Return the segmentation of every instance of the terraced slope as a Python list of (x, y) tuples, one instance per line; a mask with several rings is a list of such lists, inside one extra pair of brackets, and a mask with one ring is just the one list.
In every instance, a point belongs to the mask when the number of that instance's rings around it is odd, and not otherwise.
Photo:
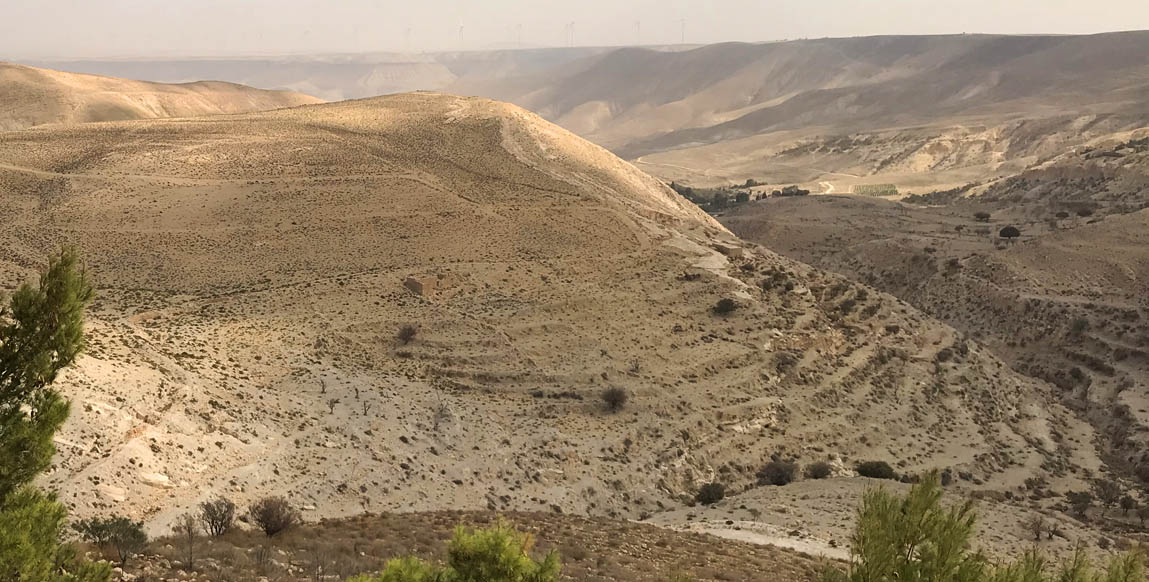
[[(757, 485), (756, 472), (771, 457), (832, 461), (843, 476), (858, 459), (886, 459), (908, 473), (949, 466), (971, 477), (961, 487), (1003, 491), (1039, 474), (1056, 487), (1081, 487), (1081, 468), (1100, 468), (1090, 429), (1062, 406), (1049, 388), (1014, 373), (975, 342), (891, 297), (745, 243), (660, 183), (615, 156), (517, 107), (491, 101), (422, 93), (234, 116), (45, 127), (0, 135), (0, 260), (4, 280), (13, 285), (61, 243), (80, 244), (102, 292), (94, 312), (92, 350), (65, 381), (76, 411), (60, 440), (59, 464), (49, 480), (80, 516), (113, 510), (145, 518), (157, 531), (192, 504), (222, 492), (241, 503), (268, 493), (287, 495), (312, 518), (383, 511), (456, 509), (525, 510), (642, 518), (687, 504), (705, 482), (723, 481), (732, 495)], [(610, 386), (625, 389), (631, 400), (615, 413), (598, 398)], [(404, 324), (418, 327), (408, 342), (396, 337)], [(720, 299), (734, 300), (732, 313), (715, 313)]]

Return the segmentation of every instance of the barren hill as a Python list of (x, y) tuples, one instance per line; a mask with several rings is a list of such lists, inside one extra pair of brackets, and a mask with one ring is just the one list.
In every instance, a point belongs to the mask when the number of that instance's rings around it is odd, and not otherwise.
[(894, 36), (806, 40), (757, 44), (728, 43), (679, 52), (621, 49), (528, 76), (491, 83), (457, 83), (452, 91), (487, 95), (520, 104), (608, 148), (660, 177), (701, 185), (742, 182), (750, 177), (769, 184), (803, 183), (823, 192), (832, 183), (840, 194), (856, 184), (894, 183), (904, 190), (920, 192), (1013, 173), (1038, 160), (1100, 136), (1149, 125), (1149, 31), (1081, 36)]
[[(1097, 427), (1110, 462), (1133, 482), (1149, 482), (1149, 458), (1144, 454), (1146, 429), (1149, 425), (1149, 331), (1145, 324), (1149, 314), (1145, 281), (1149, 278), (1149, 212), (1144, 195), (1121, 169), (1059, 167), (1030, 172), (987, 189), (982, 195), (953, 200), (947, 205), (917, 206), (864, 197), (818, 196), (767, 200), (743, 206), (721, 218), (737, 234), (796, 258), (888, 291), (980, 340), (1015, 369), (1056, 387), (1065, 403)], [(1020, 242), (1010, 244), (997, 237), (1001, 229), (1012, 225), (1022, 233)]]
[(569, 62), (608, 51), (604, 48), (575, 47), (536, 49), (472, 51), (410, 54), (390, 53), (290, 56), (258, 58), (199, 58), (42, 61), (29, 63), (37, 66), (111, 76), (141, 79), (172, 83), (211, 78), (267, 89), (289, 89), (333, 101), (420, 90), (441, 90), (457, 82), (470, 80), (492, 82), (528, 75), (562, 66)]
[[(831, 462), (847, 487), (856, 460), (885, 459), (906, 473), (951, 467), (961, 489), (1013, 494), (1033, 481), (1059, 491), (1081, 487), (1083, 475), (1102, 470), (1091, 427), (1075, 418), (1049, 386), (1018, 375), (968, 337), (885, 294), (743, 243), (665, 186), (606, 151), (515, 106), (479, 99), (424, 93), (232, 116), (45, 127), (0, 134), (0, 271), (12, 286), (62, 242), (81, 245), (102, 291), (94, 312), (92, 349), (65, 381), (75, 404), (50, 481), (80, 516), (113, 510), (143, 517), (157, 529), (194, 503), (222, 492), (242, 503), (263, 494), (285, 494), (315, 517), (374, 511), (457, 509), (524, 510), (645, 518), (688, 504), (703, 483), (722, 482), (732, 494), (760, 488), (756, 473), (770, 458)], [(599, 397), (609, 387), (625, 389), (631, 399), (617, 412), (608, 411)]]
[(0, 64), (0, 131), (19, 129), (49, 123), (69, 123), (175, 117), (187, 117), (211, 114), (248, 112), (319, 103), (320, 99), (293, 92), (261, 90), (225, 82), (198, 82), (172, 85), (64, 72), (5, 63)]

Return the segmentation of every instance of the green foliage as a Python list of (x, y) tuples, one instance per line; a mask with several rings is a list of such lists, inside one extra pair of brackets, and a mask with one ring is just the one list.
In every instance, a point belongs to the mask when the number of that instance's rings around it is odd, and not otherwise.
[(887, 183), (885, 184), (861, 184), (853, 186), (853, 193), (860, 195), (875, 196), (892, 196), (898, 194), (898, 187), (894, 184)]
[(529, 555), (534, 543), (533, 536), (516, 531), (505, 523), (500, 523), (491, 528), (471, 530), (462, 527), (456, 528), (455, 535), (448, 548), (449, 567), (455, 574), (453, 579), (459, 582), (552, 582), (558, 579), (560, 568), (558, 552), (550, 551), (542, 561), (536, 560)]
[(60, 544), (60, 534), (66, 515), (66, 509), (50, 495), (31, 487), (25, 487), (10, 495), (0, 510), (0, 581), (9, 582), (101, 582), (110, 579), (111, 571), (109, 565), (77, 562), (70, 546)]
[(148, 541), (142, 522), (134, 522), (127, 518), (119, 516), (104, 518), (90, 518), (74, 523), (72, 527), (84, 540), (106, 549), (114, 550), (122, 567), (126, 565), (127, 561), (145, 549)]
[(352, 578), (350, 582), (557, 582), (561, 568), (558, 555), (554, 550), (539, 561), (529, 556), (534, 541), (532, 536), (515, 530), (501, 522), (491, 528), (470, 530), (461, 526), (456, 529), (448, 548), (448, 566), (438, 567), (411, 556), (394, 559), (388, 562), (381, 573), (374, 575), (364, 575)]
[(726, 315), (735, 311), (739, 306), (732, 298), (721, 298), (712, 309), (713, 313), (720, 315)]
[(827, 570), (822, 577), (823, 582), (880, 582), (895, 581), (938, 582), (1144, 582), (1140, 557), (1133, 555), (1115, 556), (1103, 572), (1093, 569), (1084, 552), (1079, 550), (1073, 558), (1054, 569), (1038, 551), (1028, 552), (1015, 562), (995, 565), (981, 554), (970, 550), (976, 518), (972, 503), (968, 501), (947, 507), (941, 503), (942, 490), (939, 475), (935, 472), (928, 475), (905, 496), (894, 495), (882, 488), (871, 489), (864, 494), (852, 540), (852, 559), (847, 571)]
[(980, 580), (987, 564), (980, 555), (968, 553), (968, 545), (973, 532), (974, 512), (970, 502), (949, 509), (940, 505), (942, 489), (936, 473), (914, 488), (907, 496), (901, 497), (879, 488), (869, 490), (864, 495), (852, 541), (852, 561), (848, 572), (829, 571), (822, 578), (827, 581), (873, 582), (890, 580), (939, 581)]
[(352, 578), (349, 582), (446, 582), (450, 580), (445, 569), (437, 568), (414, 556), (407, 556), (390, 560), (386, 563), (383, 570), (377, 575), (363, 575)]
[(23, 285), (12, 295), (9, 309), (0, 309), (0, 503), (48, 467), (54, 452), (52, 437), (68, 416), (69, 405), (51, 386), (59, 371), (72, 363), (84, 347), (83, 332), (83, 313), (94, 293), (78, 265), (78, 255), (73, 251), (65, 251), (52, 260), (41, 274), (39, 286)]
[(31, 482), (48, 467), (54, 454), (53, 436), (68, 416), (69, 404), (51, 386), (60, 370), (71, 364), (83, 349), (83, 316), (94, 292), (79, 267), (78, 254), (67, 250), (52, 258), (41, 274), (38, 285), (23, 284), (12, 296), (8, 307), (0, 307), (0, 582), (100, 582), (110, 579), (110, 568), (105, 564), (93, 564), (77, 561), (71, 547), (61, 543), (61, 533), (67, 511), (54, 497), (31, 486)]

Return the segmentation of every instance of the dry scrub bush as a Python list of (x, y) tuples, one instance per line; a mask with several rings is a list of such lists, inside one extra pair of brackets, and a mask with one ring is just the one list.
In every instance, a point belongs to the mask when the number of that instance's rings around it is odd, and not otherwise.
[(696, 496), (696, 501), (701, 504), (708, 505), (715, 503), (723, 499), (725, 495), (725, 488), (721, 483), (714, 482), (702, 485)]
[(282, 497), (264, 497), (249, 508), (248, 517), (266, 536), (272, 537), (298, 524), (301, 520), (300, 514)]
[(820, 461), (806, 466), (804, 474), (807, 479), (825, 479), (832, 475), (832, 467), (828, 462)]
[(783, 486), (792, 482), (796, 479), (798, 471), (798, 466), (795, 462), (775, 461), (771, 461), (764, 466), (757, 474), (758, 481), (760, 485), (772, 485)]
[(222, 497), (217, 499), (200, 503), (200, 517), (203, 523), (204, 529), (209, 535), (217, 537), (225, 534), (233, 527), (234, 523), (236, 507), (234, 503), (228, 499)]
[(886, 461), (868, 461), (859, 464), (855, 469), (861, 476), (870, 478), (896, 480), (898, 477), (896, 471)]
[(609, 411), (616, 412), (622, 409), (629, 400), (629, 395), (624, 389), (617, 387), (612, 387), (604, 390), (601, 395), (601, 398), (606, 405)]

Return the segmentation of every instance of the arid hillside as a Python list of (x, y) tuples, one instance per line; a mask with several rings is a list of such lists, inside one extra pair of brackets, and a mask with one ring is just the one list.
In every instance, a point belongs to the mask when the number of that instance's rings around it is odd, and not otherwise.
[(1149, 31), (1088, 35), (1003, 36), (994, 35), (887, 36), (644, 48), (567, 48), (452, 52), (411, 55), (391, 53), (272, 58), (103, 60), (33, 63), (43, 66), (108, 75), (171, 82), (215, 78), (263, 88), (292, 90), (334, 101), (416, 90), (435, 90), (513, 102), (608, 149), (662, 180), (706, 187), (756, 181), (771, 189), (796, 184), (818, 193), (893, 191), (921, 194), (1014, 175), (1072, 149), (1149, 125)]
[[(518, 107), (481, 99), (422, 93), (231, 116), (44, 127), (0, 134), (0, 275), (12, 287), (62, 243), (79, 245), (101, 294), (93, 309), (91, 350), (63, 382), (74, 404), (48, 484), (81, 516), (116, 512), (141, 517), (158, 533), (193, 503), (224, 493), (242, 505), (264, 494), (286, 495), (311, 519), (373, 512), (453, 509), (518, 510), (648, 519), (689, 505), (704, 484), (722, 483), (732, 504), (745, 492), (776, 496), (758, 475), (770, 459), (828, 463), (836, 485), (854, 499), (857, 461), (886, 460), (903, 474), (949, 468), (956, 493), (980, 492), (1045, 507), (1105, 472), (1092, 427), (1075, 416), (1054, 388), (1013, 371), (974, 340), (886, 294), (742, 242), (664, 185), (604, 150)], [(1005, 534), (1020, 548), (1027, 543), (1022, 532)], [(807, 546), (828, 549), (831, 540), (815, 538)], [(608, 388), (625, 394), (608, 407)]]
[[(924, 197), (930, 206), (855, 196), (819, 196), (772, 198), (744, 205), (721, 218), (736, 233), (786, 255), (867, 283), (893, 294), (979, 340), (1018, 371), (1057, 388), (1063, 402), (1096, 427), (1111, 467), (1118, 469), (1132, 481), (1149, 482), (1149, 458), (1144, 454), (1149, 426), (1149, 337), (1146, 283), (1149, 276), (1149, 212), (1143, 176), (1134, 166), (1110, 167), (1092, 163), (1087, 166), (1057, 165), (1034, 170), (987, 187), (979, 194), (953, 192)], [(1120, 147), (1128, 155), (1100, 157), (1111, 162), (1137, 158), (1128, 146)], [(1017, 239), (1000, 238), (1009, 227), (1017, 230)]]
[(186, 117), (225, 113), (241, 113), (320, 103), (320, 99), (289, 91), (270, 91), (222, 82), (198, 82), (172, 85), (49, 70), (0, 62), (0, 131), (15, 130), (50, 123), (74, 123), (176, 117)]
[(771, 185), (803, 184), (818, 192), (847, 192), (856, 185), (893, 184), (903, 191), (921, 192), (963, 185), (976, 179), (1010, 175), (1032, 163), (1100, 136), (1147, 125), (1148, 117), (1149, 32), (1133, 32), (1080, 36), (897, 36), (809, 40), (756, 44), (722, 44), (675, 52), (623, 48), (529, 76), (489, 83), (458, 83), (452, 91), (480, 94), (518, 103), (637, 163), (641, 168), (661, 177), (699, 185), (739, 184), (749, 178)]

